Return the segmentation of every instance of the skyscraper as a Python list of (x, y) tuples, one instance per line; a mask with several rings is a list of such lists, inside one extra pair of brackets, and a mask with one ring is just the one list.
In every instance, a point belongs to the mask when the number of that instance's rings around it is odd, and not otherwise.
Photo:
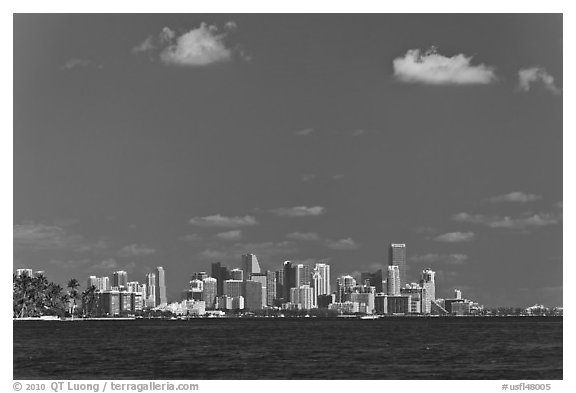
[(88, 280), (87, 281), (87, 289), (91, 288), (93, 286), (97, 288), (98, 288), (98, 280), (96, 276), (89, 276)]
[(215, 300), (217, 296), (217, 279), (211, 277), (203, 278), (203, 300), (205, 301), (205, 305), (206, 309), (213, 309), (215, 304)]
[(244, 306), (251, 311), (261, 310), (263, 305), (262, 300), (262, 286), (260, 282), (249, 280), (243, 281), (244, 289), (244, 296), (245, 302)]
[(435, 299), (435, 272), (428, 268), (422, 271), (422, 276), (420, 284), (423, 289), (423, 302), (422, 313), (431, 313), (431, 304)]
[(330, 265), (323, 263), (316, 263), (313, 272), (313, 278), (315, 274), (317, 276), (314, 280), (315, 284), (317, 282), (316, 292), (316, 296), (323, 295), (331, 293), (330, 278)]
[(252, 281), (255, 281), (260, 283), (261, 284), (262, 294), (262, 304), (263, 306), (267, 305), (267, 272), (262, 272), (264, 273), (252, 273), (251, 278)]
[(285, 285), (285, 281), (284, 276), (285, 278), (284, 266), (283, 268), (275, 272), (276, 294), (276, 299), (284, 299), (285, 293), (284, 287)]
[(113, 279), (112, 286), (117, 288), (121, 290), (126, 288), (127, 284), (127, 272), (125, 271), (115, 271), (113, 274)]
[(146, 286), (147, 292), (145, 295), (145, 303), (147, 307), (155, 307), (157, 306), (156, 299), (156, 274), (152, 273), (148, 273), (147, 275), (146, 273)]
[(294, 287), (298, 288), (303, 285), (309, 285), (311, 280), (310, 269), (308, 265), (302, 264), (298, 264), (293, 267), (294, 271)]
[(389, 251), (389, 266), (398, 266), (399, 270), (400, 280), (400, 287), (406, 283), (407, 283), (406, 278), (406, 244), (397, 244), (391, 243)]
[(230, 279), (234, 280), (238, 280), (243, 281), (244, 279), (244, 271), (240, 269), (232, 269), (230, 272)]
[(159, 266), (155, 268), (156, 282), (156, 305), (167, 304), (166, 289), (165, 282), (165, 272), (163, 267)]
[(303, 285), (298, 288), (292, 288), (291, 293), (290, 302), (294, 304), (298, 304), (300, 309), (304, 309), (306, 310), (311, 309), (316, 307), (313, 300), (313, 289), (308, 285)]
[(224, 290), (224, 295), (231, 297), (244, 296), (243, 291), (242, 282), (244, 281), (238, 280), (226, 280), (224, 281), (224, 285), (223, 292)]
[(283, 295), (284, 301), (287, 302), (290, 300), (291, 288), (295, 287), (294, 272), (291, 261), (285, 261), (283, 265), (283, 290), (284, 288)]
[(399, 266), (388, 266), (387, 275), (387, 294), (391, 296), (399, 296), (401, 287), (400, 281)]
[(191, 278), (191, 280), (199, 280), (201, 281), (208, 277), (209, 277), (208, 273), (203, 271), (199, 272), (196, 272), (192, 273)]
[(268, 306), (272, 306), (274, 305), (274, 301), (276, 298), (277, 291), (276, 286), (276, 272), (272, 271), (267, 271), (266, 276), (266, 303), (264, 303)]
[(250, 280), (252, 273), (261, 273), (261, 269), (258, 261), (256, 255), (252, 254), (246, 254), (242, 256), (242, 265), (244, 272), (244, 280)]
[(220, 297), (223, 293), (224, 281), (230, 279), (229, 271), (226, 266), (222, 266), (220, 262), (215, 262), (217, 263), (212, 263), (211, 268), (211, 276), (217, 280), (217, 293)]

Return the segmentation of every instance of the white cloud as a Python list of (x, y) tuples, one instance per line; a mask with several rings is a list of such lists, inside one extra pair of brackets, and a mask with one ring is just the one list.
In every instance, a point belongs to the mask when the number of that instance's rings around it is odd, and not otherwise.
[(490, 201), (494, 203), (506, 202), (510, 202), (523, 203), (536, 201), (542, 199), (542, 196), (534, 194), (529, 194), (521, 192), (510, 192), (510, 193), (502, 195), (497, 196), (490, 198)]
[(351, 135), (354, 136), (361, 136), (365, 134), (366, 132), (365, 130), (361, 129), (356, 129), (352, 131), (351, 130)]
[(59, 226), (53, 226), (37, 223), (28, 223), (24, 224), (14, 225), (13, 234), (14, 246), (27, 249), (36, 250), (66, 250), (76, 252), (87, 252), (100, 250), (106, 248), (107, 244), (103, 240), (95, 241), (89, 241), (79, 234), (71, 233), (67, 230)]
[(545, 213), (540, 213), (532, 214), (515, 218), (507, 216), (490, 216), (479, 214), (473, 215), (463, 212), (453, 215), (452, 219), (456, 221), (469, 223), (487, 226), (491, 228), (499, 228), (515, 230), (525, 230), (532, 228), (553, 225), (557, 224), (561, 221), (561, 217), (555, 214)]
[(195, 217), (190, 219), (189, 222), (192, 225), (203, 227), (225, 227), (234, 228), (248, 226), (253, 226), (258, 224), (257, 220), (252, 216), (247, 215), (243, 217), (239, 216), (229, 217), (218, 214), (210, 216), (202, 217)]
[(444, 263), (454, 265), (460, 265), (465, 263), (469, 258), (466, 254), (446, 254), (428, 253), (430, 254), (419, 255), (415, 255), (408, 258), (411, 263), (422, 264), (427, 264)]
[(519, 90), (521, 91), (528, 92), (530, 89), (532, 84), (536, 83), (540, 83), (549, 91), (554, 94), (561, 94), (562, 90), (556, 86), (554, 82), (554, 78), (543, 68), (539, 67), (532, 67), (519, 70), (518, 74), (519, 82)]
[(140, 257), (152, 255), (156, 253), (155, 249), (144, 245), (134, 244), (124, 246), (118, 253), (118, 256), (123, 257)]
[(316, 175), (314, 174), (304, 174), (301, 176), (301, 180), (304, 182), (307, 182), (312, 180), (316, 178)]
[(344, 238), (346, 239), (334, 240), (327, 240), (325, 245), (329, 248), (337, 250), (354, 250), (359, 248), (359, 245), (351, 238)]
[(287, 238), (295, 240), (313, 241), (321, 239), (317, 233), (311, 232), (294, 232), (287, 235)]
[(297, 206), (295, 207), (284, 207), (273, 209), (272, 208), (271, 212), (279, 216), (294, 217), (313, 216), (317, 216), (323, 214), (325, 210), (325, 208), (321, 206), (305, 207), (307, 206)]
[(225, 245), (216, 249), (214, 248), (206, 249), (199, 253), (199, 257), (205, 260), (215, 260), (213, 259), (224, 260), (237, 261), (240, 255), (248, 253), (252, 253), (256, 255), (261, 263), (264, 260), (272, 259), (280, 257), (288, 257), (289, 255), (297, 253), (300, 250), (291, 241), (281, 241), (279, 242), (243, 243), (237, 243)]
[(150, 36), (132, 50), (135, 53), (149, 53), (157, 55), (162, 64), (189, 67), (206, 66), (212, 64), (230, 61), (236, 53), (241, 57), (246, 57), (241, 53), (229, 47), (227, 42), (230, 34), (236, 27), (235, 22), (227, 22), (222, 29), (214, 25), (210, 25), (203, 23), (198, 27), (179, 35), (173, 30), (167, 27), (163, 28), (161, 32), (156, 37)]
[(219, 233), (215, 236), (221, 239), (228, 240), (237, 240), (241, 239), (242, 235), (241, 231), (239, 230), (233, 230), (225, 232)]
[(91, 268), (97, 270), (105, 270), (107, 271), (118, 268), (118, 264), (115, 259), (111, 258), (108, 258), (92, 266)]
[(304, 129), (301, 129), (294, 132), (295, 135), (300, 136), (307, 136), (311, 135), (314, 131), (314, 129), (312, 128), (308, 128)]
[(61, 68), (66, 70), (70, 70), (76, 68), (96, 68), (100, 69), (104, 67), (103, 66), (99, 64), (95, 64), (92, 60), (87, 59), (75, 58), (71, 58), (64, 63)]
[(394, 75), (396, 79), (402, 82), (430, 84), (433, 85), (458, 85), (481, 84), (488, 84), (496, 80), (494, 68), (483, 64), (477, 65), (471, 65), (471, 57), (460, 54), (449, 57), (444, 56), (438, 53), (435, 47), (423, 53), (418, 49), (414, 49), (408, 50), (404, 57), (399, 57), (393, 60)]
[(452, 243), (461, 242), (469, 242), (474, 240), (475, 236), (474, 232), (450, 232), (437, 236), (434, 240), (438, 242)]

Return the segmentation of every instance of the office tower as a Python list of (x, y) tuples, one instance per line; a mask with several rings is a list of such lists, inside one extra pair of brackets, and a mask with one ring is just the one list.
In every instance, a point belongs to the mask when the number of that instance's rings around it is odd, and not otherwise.
[(276, 299), (284, 299), (285, 293), (284, 286), (284, 282), (285, 273), (284, 275), (284, 270), (283, 268), (275, 272), (276, 293)]
[(316, 292), (315, 296), (330, 294), (331, 293), (330, 280), (330, 265), (323, 263), (316, 263), (313, 272), (313, 279)]
[(376, 292), (379, 293), (383, 292), (384, 288), (383, 287), (383, 278), (382, 269), (378, 269), (375, 273), (367, 272), (361, 273), (361, 284), (364, 285), (374, 286), (376, 288)]
[(400, 296), (400, 287), (401, 289), (400, 281), (399, 266), (388, 266), (387, 275), (387, 294), (391, 296)]
[(146, 298), (147, 289), (147, 285), (145, 284), (139, 284), (138, 287), (137, 293), (141, 293), (142, 295), (142, 301), (144, 302)]
[(106, 291), (111, 289), (110, 281), (109, 277), (105, 276), (103, 277), (97, 277), (96, 280), (96, 285), (95, 285), (97, 290), (103, 292), (101, 291)]
[(242, 282), (244, 281), (238, 280), (225, 280), (223, 289), (224, 295), (231, 297), (243, 296), (243, 289)]
[(302, 264), (298, 264), (293, 267), (294, 273), (294, 285), (295, 287), (299, 287), (305, 285), (310, 285), (311, 276), (310, 272), (310, 268), (308, 265)]
[(23, 268), (21, 269), (17, 269), (16, 271), (16, 275), (19, 277), (24, 276), (33, 277), (33, 269)]
[(316, 307), (313, 301), (313, 289), (308, 285), (303, 285), (298, 288), (291, 288), (291, 293), (290, 302), (300, 306), (298, 308), (308, 310)]
[(97, 288), (98, 286), (98, 278), (95, 276), (89, 276), (88, 280), (87, 281), (87, 289), (91, 288), (93, 286)]
[(217, 296), (217, 279), (211, 277), (207, 277), (203, 279), (203, 300), (205, 301), (205, 305), (206, 309), (213, 309), (215, 304), (215, 300)]
[(360, 312), (365, 312), (363, 313), (371, 314), (375, 312), (375, 293), (371, 292), (366, 292), (362, 293), (350, 293), (350, 301), (353, 302), (358, 303)]
[(132, 310), (132, 294), (129, 292), (125, 291), (121, 291), (119, 294), (120, 309), (120, 313), (130, 313)]
[(264, 303), (268, 306), (273, 306), (275, 301), (277, 292), (276, 285), (276, 272), (271, 271), (267, 271), (266, 276), (266, 303)]
[(222, 266), (220, 262), (215, 262), (217, 263), (212, 263), (211, 268), (212, 277), (217, 279), (217, 286), (218, 296), (221, 296), (223, 293), (224, 281), (225, 281), (231, 278), (229, 272), (228, 268), (226, 266)]
[(381, 293), (379, 293), (375, 295), (375, 309), (377, 314), (382, 314), (380, 315), (386, 314), (388, 313), (387, 302), (388, 295)]
[(127, 284), (127, 272), (125, 271), (117, 271), (113, 273), (113, 281), (112, 286), (117, 287), (121, 290), (125, 289)]
[(250, 279), (252, 273), (261, 273), (261, 269), (258, 261), (256, 256), (253, 254), (244, 254), (246, 255), (242, 255), (242, 265), (244, 272), (244, 277), (245, 281)]
[(288, 302), (290, 299), (291, 288), (295, 287), (294, 272), (291, 261), (285, 261), (283, 265), (283, 275), (284, 285), (283, 283), (284, 290), (283, 297), (285, 302)]
[(244, 271), (236, 268), (237, 269), (232, 269), (230, 272), (230, 279), (234, 280), (238, 280), (243, 281), (244, 279)]
[(459, 299), (463, 298), (461, 296), (461, 291), (459, 289), (455, 289), (454, 292), (454, 297), (455, 299)]
[(191, 278), (191, 280), (198, 280), (202, 281), (209, 276), (207, 272), (202, 271), (200, 272), (196, 272), (192, 273)]
[(162, 305), (167, 304), (166, 288), (165, 283), (165, 271), (163, 267), (159, 266), (155, 268), (156, 282), (155, 284), (156, 288), (156, 305)]
[(189, 289), (186, 300), (196, 300), (200, 301), (203, 300), (203, 281), (196, 279), (189, 281)]
[(390, 245), (389, 254), (389, 266), (398, 266), (399, 270), (400, 280), (400, 287), (407, 283), (406, 276), (406, 244), (394, 244), (394, 243)]
[(401, 288), (401, 296), (410, 296), (411, 298), (409, 309), (409, 313), (426, 313), (425, 300), (425, 290), (421, 286), (416, 283), (413, 283), (409, 285), (408, 284), (403, 288)]
[(148, 273), (150, 274), (146, 274), (146, 282), (147, 292), (145, 298), (145, 303), (147, 307), (155, 307), (159, 304), (156, 303), (157, 296), (156, 298), (156, 274), (152, 273)]
[(139, 292), (140, 285), (138, 281), (134, 281), (130, 282), (127, 282), (126, 286), (126, 290), (129, 292)]
[(388, 314), (406, 314), (410, 312), (411, 298), (410, 294), (409, 296), (387, 296), (387, 310)]
[(245, 308), (251, 311), (261, 310), (263, 305), (262, 300), (262, 286), (260, 282), (249, 280), (243, 282), (244, 290)]
[(432, 302), (435, 301), (435, 282), (434, 280), (435, 276), (435, 272), (430, 269), (426, 269), (422, 271), (420, 284), (424, 291), (423, 294), (423, 303), (422, 312), (427, 314), (431, 313), (432, 309)]
[(255, 281), (260, 283), (261, 284), (262, 292), (262, 304), (263, 306), (267, 305), (267, 272), (264, 272), (260, 273), (252, 273), (251, 278), (252, 281)]
[(336, 293), (336, 302), (343, 302), (346, 294), (351, 293), (353, 289), (356, 285), (356, 281), (351, 275), (345, 275), (337, 278), (336, 283), (337, 288)]

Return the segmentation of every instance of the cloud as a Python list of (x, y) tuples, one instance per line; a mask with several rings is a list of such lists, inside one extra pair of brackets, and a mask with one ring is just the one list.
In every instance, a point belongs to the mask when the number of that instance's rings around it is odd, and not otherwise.
[(248, 253), (252, 253), (256, 255), (261, 263), (264, 260), (287, 256), (299, 252), (299, 250), (294, 243), (287, 241), (252, 243), (236, 243), (222, 246), (217, 249), (212, 248), (203, 250), (199, 254), (199, 258), (206, 260), (230, 260), (237, 261), (240, 255)]
[(200, 235), (196, 234), (187, 234), (183, 236), (178, 239), (184, 241), (189, 242), (193, 242), (201, 240), (202, 238)]
[(102, 271), (107, 270), (107, 271), (115, 269), (119, 266), (115, 259), (111, 258), (107, 258), (109, 259), (105, 259), (98, 263), (92, 266), (91, 268), (95, 270), (99, 270)]
[(99, 64), (95, 64), (92, 60), (86, 59), (75, 58), (71, 58), (64, 63), (61, 68), (65, 70), (70, 70), (76, 68), (94, 68), (101, 69), (104, 67), (103, 66)]
[(258, 224), (257, 220), (252, 216), (247, 215), (243, 217), (239, 216), (229, 217), (218, 214), (215, 215), (202, 217), (194, 217), (189, 220), (189, 224), (201, 227), (225, 227), (234, 228), (248, 226), (253, 226)]
[(156, 249), (143, 245), (135, 244), (131, 244), (123, 247), (118, 253), (118, 257), (140, 257), (152, 255), (156, 253)]
[(76, 252), (83, 252), (94, 251), (106, 248), (107, 244), (103, 240), (95, 241), (89, 241), (79, 234), (70, 233), (65, 229), (60, 226), (48, 225), (37, 223), (22, 224), (14, 225), (13, 233), (14, 247), (36, 250), (64, 250)]
[(311, 241), (315, 241), (320, 239), (320, 237), (317, 233), (311, 232), (292, 232), (286, 236), (287, 238), (295, 240)]
[(76, 268), (80, 266), (84, 266), (91, 261), (89, 259), (75, 260), (62, 260), (58, 259), (58, 260), (54, 259), (56, 260), (50, 260), (49, 263), (58, 267), (68, 269), (72, 268)]
[(337, 250), (354, 250), (359, 248), (359, 245), (351, 238), (344, 238), (346, 239), (334, 240), (327, 240), (325, 244), (329, 248)]
[(301, 176), (301, 180), (304, 182), (307, 182), (312, 180), (316, 178), (316, 175), (314, 174), (305, 174)]
[(351, 131), (351, 135), (357, 137), (357, 136), (361, 136), (367, 133), (366, 132), (366, 131), (362, 129), (356, 129)]
[(480, 214), (472, 215), (464, 212), (460, 212), (452, 217), (453, 221), (464, 222), (474, 224), (483, 225), (492, 228), (499, 228), (515, 230), (525, 230), (532, 228), (540, 227), (558, 224), (561, 220), (561, 217), (555, 214), (545, 213), (537, 213), (514, 218), (507, 216), (489, 216)]
[(531, 68), (526, 68), (519, 70), (518, 74), (519, 82), (518, 87), (520, 91), (527, 92), (530, 90), (532, 84), (536, 83), (540, 83), (549, 91), (554, 94), (561, 94), (562, 90), (556, 86), (554, 82), (554, 78), (543, 68), (539, 67), (533, 67)]
[(446, 233), (438, 236), (434, 238), (435, 241), (440, 242), (450, 243), (463, 242), (469, 242), (474, 240), (475, 236), (474, 232), (449, 232), (451, 233)]
[(279, 216), (292, 217), (315, 216), (321, 215), (325, 213), (325, 208), (321, 206), (305, 207), (307, 206), (298, 206), (294, 207), (285, 207), (273, 209), (270, 211), (274, 214)]
[(490, 202), (497, 203), (506, 202), (523, 203), (536, 201), (542, 199), (542, 196), (534, 194), (529, 194), (521, 192), (510, 192), (510, 193), (489, 198)]
[(457, 85), (488, 84), (496, 80), (494, 68), (483, 64), (477, 65), (472, 65), (471, 62), (472, 57), (468, 57), (462, 54), (455, 55), (452, 57), (447, 57), (438, 53), (435, 46), (423, 53), (418, 49), (414, 49), (408, 50), (404, 57), (399, 57), (393, 60), (394, 76), (398, 81), (409, 83), (418, 83), (434, 85)]
[(429, 264), (444, 263), (452, 265), (460, 265), (465, 263), (469, 258), (466, 254), (446, 254), (428, 253), (430, 254), (419, 255), (415, 255), (408, 258), (411, 263), (422, 264)]
[(132, 53), (148, 53), (158, 57), (161, 63), (168, 65), (187, 67), (198, 67), (230, 61), (236, 56), (241, 58), (248, 59), (241, 51), (228, 47), (230, 33), (236, 29), (236, 24), (228, 21), (222, 28), (202, 22), (200, 26), (180, 35), (168, 27), (164, 27), (157, 36), (149, 36), (141, 43), (132, 49)]
[(221, 239), (228, 240), (237, 240), (241, 239), (242, 235), (241, 231), (239, 230), (233, 230), (225, 232), (219, 233), (215, 236)]
[(303, 129), (295, 131), (294, 134), (298, 136), (308, 136), (312, 134), (315, 130), (312, 128), (305, 128), (307, 129)]

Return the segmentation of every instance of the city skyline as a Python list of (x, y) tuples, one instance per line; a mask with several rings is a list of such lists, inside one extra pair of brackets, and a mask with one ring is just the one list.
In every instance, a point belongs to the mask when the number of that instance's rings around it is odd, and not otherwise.
[(140, 281), (157, 266), (165, 266), (167, 297), (176, 298), (194, 271), (208, 270), (212, 262), (242, 268), (241, 254), (254, 253), (263, 267), (276, 271), (286, 259), (296, 265), (327, 261), (333, 277), (388, 268), (388, 243), (406, 242), (406, 281), (416, 280), (422, 268), (436, 271), (437, 297), (449, 296), (455, 287), (484, 305), (562, 305), (562, 15), (160, 15), (14, 15), (14, 268), (44, 270), (57, 282), (120, 270)]

